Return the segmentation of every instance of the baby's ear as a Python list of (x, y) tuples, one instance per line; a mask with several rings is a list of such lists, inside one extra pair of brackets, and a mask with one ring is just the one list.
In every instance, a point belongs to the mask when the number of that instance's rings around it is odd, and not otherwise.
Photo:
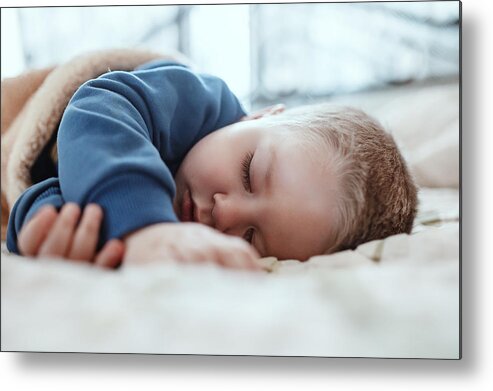
[(275, 104), (277, 105), (269, 106), (267, 107), (256, 111), (248, 115), (241, 118), (241, 121), (244, 121), (257, 119), (274, 115), (281, 113), (285, 110), (285, 105), (283, 104)]

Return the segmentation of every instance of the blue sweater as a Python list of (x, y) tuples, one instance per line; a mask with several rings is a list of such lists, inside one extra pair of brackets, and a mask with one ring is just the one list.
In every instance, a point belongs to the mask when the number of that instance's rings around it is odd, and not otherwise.
[(177, 63), (154, 61), (129, 72), (116, 71), (105, 74), (82, 85), (71, 99), (62, 117), (57, 136), (58, 158), (58, 178), (49, 178), (28, 188), (15, 203), (10, 216), (7, 237), (7, 249), (18, 254), (17, 236), (23, 225), (44, 205), (51, 204), (59, 209), (65, 202), (74, 202), (83, 207), (89, 203), (99, 204), (103, 208), (104, 218), (100, 233), (99, 248), (110, 239), (119, 238), (137, 229), (156, 223), (178, 221), (172, 206), (175, 190), (174, 176), (188, 151), (203, 137), (216, 130), (239, 120), (245, 113), (237, 99), (222, 80), (213, 76), (195, 73), (186, 67)]

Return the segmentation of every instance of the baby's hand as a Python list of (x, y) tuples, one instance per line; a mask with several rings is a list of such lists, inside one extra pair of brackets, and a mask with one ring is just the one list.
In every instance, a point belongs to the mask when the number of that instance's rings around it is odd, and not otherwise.
[(79, 206), (73, 203), (66, 203), (59, 212), (52, 206), (42, 207), (31, 220), (26, 223), (19, 234), (18, 241), (19, 250), (22, 255), (37, 257), (60, 257), (80, 261), (93, 262), (99, 266), (112, 268), (118, 266), (123, 258), (124, 246), (121, 240), (110, 240), (97, 255), (95, 252), (98, 240), (99, 230), (103, 215), (101, 208), (95, 204), (89, 204), (84, 210), (82, 217), (79, 222), (81, 212)]
[(213, 262), (226, 267), (256, 270), (262, 269), (254, 262), (259, 256), (256, 250), (245, 241), (237, 237), (228, 236), (207, 226), (196, 223), (160, 223), (143, 228), (127, 236), (125, 240), (126, 250), (123, 263), (144, 263), (157, 260), (174, 260), (186, 262)]

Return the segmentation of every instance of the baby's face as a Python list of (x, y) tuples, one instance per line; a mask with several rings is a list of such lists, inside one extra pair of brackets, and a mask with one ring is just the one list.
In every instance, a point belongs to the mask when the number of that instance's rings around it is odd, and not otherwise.
[(266, 128), (264, 120), (251, 120), (236, 123), (212, 133), (196, 144), (186, 156), (175, 177), (177, 192), (174, 202), (174, 209), (181, 221), (192, 221), (205, 224), (227, 234), (241, 237), (250, 242), (262, 256), (274, 256), (280, 259), (296, 259), (305, 260), (311, 256), (323, 253), (329, 246), (334, 220), (332, 216), (335, 182), (319, 162), (326, 160), (320, 148), (313, 148), (313, 152), (300, 147), (297, 137), (279, 126)]

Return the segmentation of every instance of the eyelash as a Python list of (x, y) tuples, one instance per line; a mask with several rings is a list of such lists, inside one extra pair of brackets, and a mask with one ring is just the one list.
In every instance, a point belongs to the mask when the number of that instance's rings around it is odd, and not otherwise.
[(250, 177), (250, 168), (253, 157), (253, 153), (249, 151), (245, 157), (242, 162), (242, 181), (245, 188), (248, 192), (252, 192), (251, 188)]
[(243, 238), (249, 243), (252, 244), (254, 234), (254, 230), (253, 228), (249, 228), (246, 232)]
[[(247, 153), (242, 162), (242, 180), (244, 187), (248, 192), (252, 192), (251, 188), (250, 175), (250, 168), (254, 153), (251, 152)], [(245, 233), (243, 237), (248, 243), (252, 244), (254, 233), (254, 228), (249, 228)]]

